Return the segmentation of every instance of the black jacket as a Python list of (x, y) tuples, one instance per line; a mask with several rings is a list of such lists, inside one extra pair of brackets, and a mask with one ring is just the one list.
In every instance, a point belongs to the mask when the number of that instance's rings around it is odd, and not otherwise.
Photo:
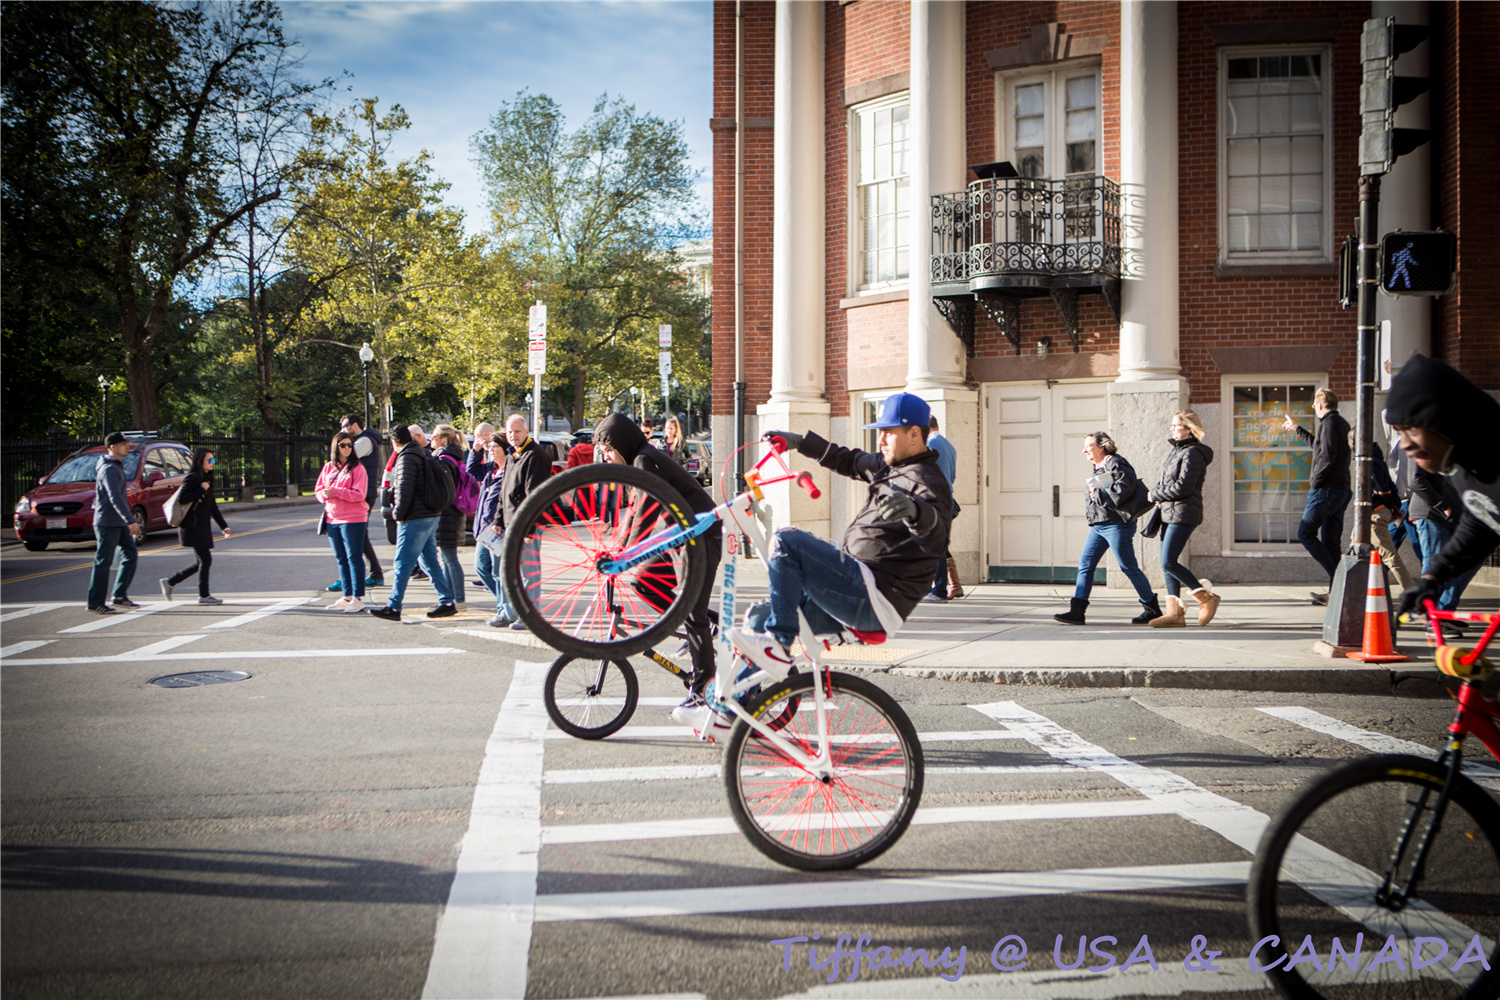
[(1310, 476), (1310, 488), (1318, 489), (1351, 490), (1349, 431), (1351, 427), (1336, 410), (1330, 410), (1319, 418), (1316, 436), (1300, 425), (1295, 429), (1299, 437), (1312, 444), (1313, 458)]
[(534, 438), (529, 438), (522, 446), (508, 455), (503, 472), (503, 480), (500, 490), (500, 502), (496, 508), (495, 525), (500, 530), (513, 521), (517, 510), (531, 491), (549, 476), (551, 468), (550, 458), (540, 447)]
[[(937, 463), (937, 453), (929, 449), (889, 467), (881, 455), (832, 444), (811, 431), (804, 436), (798, 451), (834, 472), (869, 483), (866, 501), (846, 530), (841, 547), (850, 556), (869, 567), (880, 590), (904, 620), (922, 598), (932, 588), (937, 566), (946, 559), (953, 508), (952, 488)], [(915, 501), (917, 508), (916, 522), (880, 520), (876, 506), (882, 496), (902, 492)]]
[(1453, 444), (1444, 474), (1455, 490), (1463, 510), (1457, 525), (1445, 548), (1429, 563), (1428, 571), (1441, 582), (1454, 578), (1479, 564), (1500, 542), (1500, 449), (1495, 442), (1495, 429), (1500, 426), (1500, 403), (1449, 366), (1418, 354), (1409, 359), (1392, 383), (1385, 417), (1392, 425), (1428, 428), (1445, 436)]
[[(463, 533), (464, 515), (460, 513), (455, 505), (451, 504), (441, 512), (436, 535), (436, 543), (441, 548), (456, 548), (460, 543)], [(455, 484), (458, 480), (457, 473), (465, 464), (464, 453), (455, 445), (449, 445), (434, 454), (439, 460), (452, 464)]]
[[(212, 525), (215, 521), (222, 530), (227, 528), (227, 524), (218, 509), (213, 491), (212, 475), (194, 471), (186, 477), (183, 484), (181, 502), (189, 507), (188, 513), (179, 526), (179, 541), (184, 547), (199, 548), (213, 548)], [(196, 460), (201, 462), (201, 456)]]
[(1151, 499), (1159, 505), (1163, 524), (1196, 526), (1203, 522), (1203, 485), (1207, 468), (1213, 462), (1213, 450), (1190, 435), (1182, 439), (1170, 439), (1172, 449), (1165, 462), (1159, 483), (1151, 492)]
[(1107, 471), (1114, 474), (1115, 480), (1111, 487), (1104, 491), (1089, 489), (1085, 490), (1086, 502), (1086, 520), (1089, 525), (1123, 523), (1128, 519), (1118, 508), (1122, 502), (1133, 494), (1139, 480), (1132, 466), (1122, 455), (1108, 455), (1101, 466), (1097, 467), (1096, 474), (1100, 471)]
[(441, 512), (430, 507), (426, 501), (426, 451), (413, 442), (401, 448), (397, 455), (392, 472), (392, 486), (394, 497), (394, 510), (393, 519), (398, 522), (428, 519), (438, 517)]
[(641, 429), (625, 415), (616, 413), (602, 419), (596, 427), (593, 440), (596, 446), (606, 445), (626, 459), (627, 463), (650, 472), (665, 480), (695, 512), (702, 513), (713, 509), (715, 505), (711, 497), (697, 480), (667, 454), (649, 443)]

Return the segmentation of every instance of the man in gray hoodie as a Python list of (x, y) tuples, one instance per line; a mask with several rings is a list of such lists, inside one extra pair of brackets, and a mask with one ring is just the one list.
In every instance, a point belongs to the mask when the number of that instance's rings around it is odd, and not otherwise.
[(127, 500), (127, 480), (122, 462), (132, 447), (124, 433), (116, 431), (105, 437), (106, 451), (100, 458), (96, 468), (96, 491), (93, 523), (97, 546), (88, 589), (87, 609), (94, 614), (114, 614), (105, 597), (109, 572), (116, 549), (121, 551), (121, 562), (113, 590), (113, 605), (129, 608), (139, 607), (127, 595), (136, 569), (137, 555), (136, 539), (142, 535), (142, 528), (135, 520)]

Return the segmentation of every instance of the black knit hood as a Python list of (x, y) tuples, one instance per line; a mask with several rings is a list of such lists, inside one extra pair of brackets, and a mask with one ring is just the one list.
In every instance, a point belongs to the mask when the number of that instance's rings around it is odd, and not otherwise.
[(602, 419), (596, 427), (593, 440), (596, 445), (606, 445), (622, 456), (626, 464), (633, 464), (640, 452), (648, 443), (643, 431), (626, 415), (619, 413), (614, 413)]
[(1422, 355), (1413, 355), (1393, 380), (1387, 402), (1386, 421), (1392, 425), (1419, 427), (1436, 431), (1453, 443), (1447, 472), (1457, 465), (1469, 470), (1482, 480), (1491, 482), (1500, 472), (1500, 451), (1494, 447), (1494, 429), (1500, 426), (1500, 403), (1447, 364)]

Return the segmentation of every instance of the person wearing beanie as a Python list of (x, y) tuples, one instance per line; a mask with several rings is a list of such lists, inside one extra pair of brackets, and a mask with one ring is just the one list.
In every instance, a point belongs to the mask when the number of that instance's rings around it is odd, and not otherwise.
[(1458, 502), (1451, 511), (1457, 519), (1452, 531), (1432, 534), (1436, 544), (1423, 546), (1423, 575), (1401, 594), (1397, 614), (1423, 611), (1425, 600), (1435, 601), (1442, 610), (1453, 610), (1466, 582), (1500, 542), (1500, 450), (1495, 446), (1494, 431), (1500, 424), (1500, 402), (1442, 361), (1413, 354), (1392, 382), (1385, 415), (1407, 456), (1425, 473), (1444, 478)]

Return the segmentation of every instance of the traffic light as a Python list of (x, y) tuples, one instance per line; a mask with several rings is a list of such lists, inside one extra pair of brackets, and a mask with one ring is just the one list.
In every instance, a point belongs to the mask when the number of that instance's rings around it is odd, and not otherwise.
[(1380, 244), (1380, 289), (1392, 295), (1443, 295), (1453, 288), (1457, 249), (1455, 233), (1443, 231), (1397, 231), (1383, 235)]
[(1362, 126), (1360, 157), (1362, 175), (1382, 175), (1388, 171), (1396, 159), (1425, 143), (1429, 137), (1428, 129), (1399, 129), (1394, 127), (1394, 114), (1397, 108), (1429, 90), (1430, 84), (1428, 77), (1395, 76), (1395, 63), (1398, 56), (1414, 48), (1430, 36), (1429, 28), (1424, 25), (1396, 25), (1394, 16), (1365, 20), (1362, 38), (1363, 80), (1360, 91)]

